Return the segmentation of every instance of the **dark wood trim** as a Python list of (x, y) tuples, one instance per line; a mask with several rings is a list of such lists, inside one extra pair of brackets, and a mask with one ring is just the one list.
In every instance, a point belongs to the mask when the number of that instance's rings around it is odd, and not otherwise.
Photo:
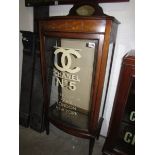
[[(74, 4), (79, 3), (82, 1), (80, 0), (58, 0), (58, 3), (58, 4), (57, 3), (57, 2), (54, 1), (56, 0), (51, 0), (44, 2), (39, 2), (31, 0), (25, 0), (25, 5), (26, 7), (37, 6), (44, 6), (55, 5), (59, 5), (59, 4), (63, 5), (61, 4)], [(125, 2), (129, 2), (129, 0), (95, 0), (95, 1), (95, 2), (100, 3), (116, 3)], [(93, 2), (94, 0), (84, 0), (87, 2), (91, 2), (89, 1)]]
[(47, 88), (48, 90), (47, 83), (47, 78), (46, 74), (47, 70), (45, 63), (46, 64), (45, 54), (41, 51), (44, 51), (45, 50), (43, 45), (44, 45), (45, 38), (42, 39), (42, 31), (39, 30), (40, 34), (39, 37), (40, 35), (40, 49), (41, 53), (40, 51), (41, 68), (42, 81), (43, 85), (43, 94), (44, 98), (43, 105), (43, 109), (45, 117), (45, 123), (46, 133), (49, 134), (49, 126), (48, 117), (48, 113), (45, 113), (48, 111), (48, 107), (49, 107), (47, 103), (49, 103), (48, 101), (48, 97)]
[(94, 136), (87, 131), (74, 128), (70, 128), (72, 127), (66, 125), (66, 124), (61, 122), (61, 123), (56, 120), (52, 119), (53, 118), (49, 118), (47, 119), (51, 121), (50, 122), (58, 128), (66, 132), (66, 133), (71, 134), (75, 136), (87, 139), (94, 138), (96, 137)]
[(35, 33), (38, 33), (39, 31), (39, 21), (42, 17), (43, 18), (47, 17), (45, 18), (49, 17), (49, 6), (36, 6), (38, 7), (34, 7), (33, 10), (33, 29)]
[(89, 147), (89, 155), (92, 155), (93, 151), (93, 149), (95, 142), (95, 138), (90, 138)]
[(99, 49), (99, 50), (101, 53), (98, 53), (101, 55), (97, 58), (99, 58), (98, 63), (98, 67), (97, 67), (99, 71), (97, 72), (96, 77), (97, 77), (96, 80), (95, 85), (94, 92), (98, 92), (96, 93), (94, 93), (93, 99), (94, 107), (92, 108), (93, 110), (91, 118), (93, 123), (91, 128), (93, 128), (93, 126), (97, 126), (98, 119), (100, 106), (96, 103), (100, 103), (101, 101), (103, 87), (102, 83), (104, 83), (105, 74), (106, 70), (106, 66), (108, 57), (108, 52), (110, 40), (111, 25), (112, 23), (109, 19), (109, 22), (107, 19), (106, 24), (106, 26), (104, 39), (104, 43), (102, 47), (104, 52), (103, 53), (100, 51), (103, 51)]
[(61, 20), (91, 20), (89, 21), (94, 20), (97, 22), (99, 21), (97, 20), (110, 20), (117, 24), (121, 24), (120, 23), (115, 17), (107, 15), (103, 15), (105, 16), (96, 16), (93, 18), (90, 16), (53, 16), (49, 17), (45, 18), (47, 17), (42, 18), (44, 19), (40, 18), (40, 24), (45, 22), (46, 23), (51, 20), (56, 20), (54, 21)]
[(112, 67), (114, 55), (114, 53), (116, 42), (116, 38), (117, 34), (118, 24), (114, 23), (112, 23), (112, 30), (110, 36), (110, 43), (113, 43), (113, 45), (111, 57), (109, 69), (108, 74), (108, 79), (105, 93), (105, 97), (102, 110), (102, 116), (103, 118), (106, 103), (107, 99), (107, 98), (109, 87), (110, 80)]

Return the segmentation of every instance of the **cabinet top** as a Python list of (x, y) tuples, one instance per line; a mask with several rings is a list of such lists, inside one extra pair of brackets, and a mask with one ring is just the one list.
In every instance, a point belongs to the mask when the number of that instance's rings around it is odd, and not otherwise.
[[(64, 32), (69, 32), (82, 33), (104, 34), (106, 26), (112, 26), (113, 21), (115, 21), (115, 18), (110, 16), (100, 16), (96, 17), (92, 16), (91, 17), (71, 16), (59, 16), (55, 17), (51, 17), (44, 19), (40, 20), (39, 23), (39, 29), (43, 31)], [(109, 21), (111, 22), (106, 22)]]
[(105, 15), (103, 16), (53, 16), (45, 18), (46, 17), (38, 19), (41, 21), (59, 20), (110, 20), (118, 24), (120, 24), (120, 23), (116, 18), (112, 16)]

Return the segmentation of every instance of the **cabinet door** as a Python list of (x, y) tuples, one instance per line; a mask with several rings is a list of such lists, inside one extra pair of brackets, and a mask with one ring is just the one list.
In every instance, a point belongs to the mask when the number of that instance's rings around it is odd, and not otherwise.
[(98, 40), (81, 39), (57, 38), (50, 37), (46, 37), (45, 41), (45, 45), (48, 44), (50, 45), (49, 50), (46, 46), (45, 52), (48, 56), (46, 54), (46, 59), (48, 83), (49, 96), (50, 100), (49, 107), (49, 118), (54, 119), (75, 128), (88, 131), (88, 125), (89, 115), (91, 110), (92, 94), (92, 87), (94, 76), (93, 71), (94, 73), (95, 64), (96, 52), (98, 45)]

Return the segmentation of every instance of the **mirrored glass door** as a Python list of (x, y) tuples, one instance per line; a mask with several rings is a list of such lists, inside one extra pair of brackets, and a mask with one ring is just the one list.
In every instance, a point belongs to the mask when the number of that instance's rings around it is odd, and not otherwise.
[(89, 115), (91, 107), (92, 91), (92, 86), (94, 75), (95, 65), (96, 51), (98, 47), (98, 40), (73, 39), (60, 38), (56, 38), (46, 37), (45, 42), (45, 48), (47, 67), (47, 73), (49, 90), (50, 104), (49, 117), (73, 127), (81, 129), (88, 130), (88, 125)]

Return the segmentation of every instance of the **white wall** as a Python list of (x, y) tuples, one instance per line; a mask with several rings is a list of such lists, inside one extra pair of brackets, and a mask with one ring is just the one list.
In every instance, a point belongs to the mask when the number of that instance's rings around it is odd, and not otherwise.
[[(25, 7), (25, 0), (19, 0), (19, 29), (22, 30), (29, 31), (33, 31), (33, 8), (31, 7)], [(23, 55), (22, 48), (23, 50), (22, 41), (22, 36), (20, 32), (19, 35), (19, 78), (21, 83), (21, 79), (22, 63), (22, 59)]]
[[(124, 56), (124, 54), (130, 50), (135, 48), (135, 0), (130, 0), (129, 2), (119, 3), (104, 3), (100, 4), (106, 14), (111, 15), (118, 19), (121, 23), (119, 26), (118, 32), (117, 41), (114, 58), (114, 63), (113, 63), (111, 80), (105, 109), (104, 118), (105, 119), (102, 127), (101, 134), (106, 137), (112, 108), (115, 93), (119, 75), (122, 57)], [(20, 0), (20, 29), (32, 31), (33, 27), (33, 9), (24, 7), (24, 0)], [(67, 15), (72, 5), (59, 5), (57, 6), (51, 6), (50, 9), (50, 16), (65, 15)], [(22, 53), (21, 48), (22, 50), (22, 46), (20, 41), (20, 53)], [(20, 62), (23, 62), (22, 61), (22, 55), (20, 58)], [(102, 100), (102, 106), (103, 104), (103, 98)], [(103, 95), (105, 91), (104, 89), (103, 93)], [(21, 67), (21, 63), (20, 64)]]
[[(116, 46), (115, 50), (114, 59), (112, 70), (112, 73), (110, 81), (108, 93), (107, 100), (105, 108), (104, 119), (103, 125), (101, 131), (101, 135), (105, 135), (106, 137), (109, 124), (113, 103), (118, 80), (120, 70), (122, 57), (130, 50), (133, 49), (135, 49), (135, 0), (130, 0), (130, 2), (124, 3), (118, 3), (108, 4), (106, 3), (101, 5), (103, 9), (106, 14), (111, 15), (118, 19), (121, 23), (119, 26), (118, 31)], [(105, 92), (104, 90), (103, 93)]]

